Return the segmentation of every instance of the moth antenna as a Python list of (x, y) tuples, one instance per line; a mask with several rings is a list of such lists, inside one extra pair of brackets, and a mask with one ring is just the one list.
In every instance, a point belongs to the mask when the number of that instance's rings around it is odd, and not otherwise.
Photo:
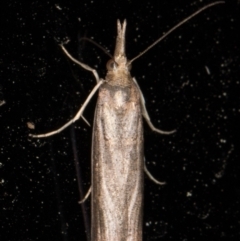
[(80, 38), (80, 41), (85, 40), (87, 40), (88, 41), (100, 49), (107, 55), (112, 59), (113, 57), (105, 48), (93, 40), (89, 38), (85, 37)]
[(161, 37), (148, 47), (138, 55), (128, 62), (128, 65), (131, 65), (131, 63), (144, 54), (154, 46), (159, 43), (159, 42), (165, 38), (172, 32), (179, 27), (200, 13), (208, 8), (209, 8), (218, 4), (222, 4), (226, 2), (222, 1), (216, 1), (218, 2), (214, 2), (203, 7), (192, 14), (180, 22), (168, 31)]

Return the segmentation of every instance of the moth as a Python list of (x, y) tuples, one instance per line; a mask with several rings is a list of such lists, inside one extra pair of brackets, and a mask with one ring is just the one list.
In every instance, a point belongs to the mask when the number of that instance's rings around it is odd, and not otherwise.
[(60, 132), (68, 126), (80, 118), (89, 101), (98, 89), (98, 98), (96, 106), (95, 113), (92, 136), (91, 171), (92, 175), (91, 180), (91, 187), (83, 202), (91, 192), (91, 241), (142, 241), (143, 178), (144, 170), (151, 179), (159, 184), (163, 184), (152, 177), (152, 175), (148, 172), (144, 162), (143, 139), (143, 128), (142, 117), (144, 118), (151, 129), (161, 134), (171, 134), (176, 131), (163, 131), (155, 128), (151, 121), (145, 106), (144, 98), (135, 78), (131, 77), (130, 70), (132, 62), (146, 52), (178, 27), (207, 8), (224, 2), (220, 1), (208, 5), (202, 8), (182, 21), (170, 30), (163, 36), (136, 57), (130, 61), (127, 60), (125, 49), (126, 20), (121, 24), (119, 20), (117, 22), (117, 34), (115, 50), (113, 57), (107, 62), (107, 73), (105, 79), (100, 79), (95, 69), (77, 60), (70, 55), (63, 45), (60, 45), (65, 54), (73, 61), (85, 69), (92, 72), (96, 79), (97, 83), (76, 115), (76, 116), (59, 129), (45, 134), (31, 136), (37, 138), (50, 136)]

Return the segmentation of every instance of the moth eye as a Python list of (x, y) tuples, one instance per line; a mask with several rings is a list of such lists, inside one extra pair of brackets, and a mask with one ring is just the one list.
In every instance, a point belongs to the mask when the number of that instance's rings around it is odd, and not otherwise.
[(116, 68), (116, 62), (115, 64), (114, 60), (110, 59), (107, 63), (106, 65), (107, 69), (108, 70), (112, 70)]

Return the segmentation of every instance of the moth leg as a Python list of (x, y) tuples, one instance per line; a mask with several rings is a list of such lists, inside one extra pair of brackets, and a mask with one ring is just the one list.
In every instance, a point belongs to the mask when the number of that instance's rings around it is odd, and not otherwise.
[(81, 117), (84, 121), (85, 121), (87, 125), (92, 126), (90, 124), (82, 114)]
[(92, 97), (99, 88), (105, 81), (106, 80), (100, 80), (97, 85), (96, 85), (88, 96), (84, 103), (81, 107), (77, 113), (74, 118), (69, 121), (64, 125), (60, 128), (54, 131), (43, 134), (37, 135), (30, 134), (29, 136), (33, 137), (34, 138), (39, 138), (51, 136), (55, 134), (59, 133), (67, 127), (73, 123), (81, 117), (84, 110), (91, 99)]
[[(82, 63), (71, 56), (69, 52), (67, 51), (63, 45), (64, 44), (60, 44), (60, 46), (64, 52), (71, 60), (79, 65), (83, 68), (87, 70), (92, 72), (96, 79), (97, 83), (99, 82), (99, 77), (96, 71), (96, 70), (93, 69), (87, 65), (83, 63)], [(83, 117), (85, 116), (81, 116), (81, 117), (87, 124), (87, 125), (91, 126), (88, 121)]]
[(154, 131), (158, 133), (167, 135), (172, 134), (176, 132), (176, 130), (168, 131), (164, 131), (157, 128), (153, 125), (151, 121), (148, 113), (146, 108), (145, 101), (145, 100), (142, 93), (140, 88), (135, 78), (133, 78), (133, 79), (137, 86), (139, 90), (141, 98), (142, 112), (142, 114), (150, 128)]
[(91, 185), (90, 187), (84, 198), (77, 203), (81, 204), (86, 201), (89, 196), (91, 192), (91, 187), (92, 189)]
[(167, 183), (165, 182), (161, 182), (154, 178), (148, 170), (146, 166), (145, 156), (144, 158), (144, 170), (147, 175), (149, 178), (151, 180), (157, 184), (160, 185), (164, 185)]
[(96, 70), (85, 64), (79, 61), (70, 55), (70, 54), (65, 48), (62, 43), (61, 45), (60, 43), (60, 46), (64, 52), (72, 61), (80, 66), (86, 70), (91, 71), (93, 74), (95, 78), (97, 83), (99, 83), (100, 80), (98, 74)]

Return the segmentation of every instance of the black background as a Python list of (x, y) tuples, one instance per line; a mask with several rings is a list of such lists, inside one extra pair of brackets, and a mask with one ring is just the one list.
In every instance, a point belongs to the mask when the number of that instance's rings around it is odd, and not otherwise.
[[(70, 240), (87, 240), (90, 224), (90, 199), (82, 206), (77, 203), (80, 197), (86, 193), (90, 185), (90, 165), (91, 129), (81, 120), (58, 135), (43, 139), (30, 139), (28, 133), (43, 133), (54, 130), (67, 122), (77, 111), (95, 84), (95, 80), (92, 74), (80, 68), (67, 59), (59, 47), (57, 42), (72, 40), (65, 46), (73, 56), (96, 69), (101, 77), (105, 76), (105, 65), (109, 57), (89, 42), (81, 41), (81, 37), (92, 38), (112, 53), (115, 45), (116, 27), (116, 19), (127, 19), (126, 51), (129, 59), (133, 58), (173, 26), (192, 13), (212, 1), (207, 0), (167, 1), (92, 1), (88, 0), (60, 1), (14, 1), (1, 2), (0, 56), (0, 100), (7, 102), (0, 106), (0, 237), (1, 241)], [(145, 152), (148, 168), (157, 179), (168, 182), (166, 186), (160, 187), (145, 177), (144, 210), (144, 240), (240, 240), (239, 207), (240, 190), (239, 181), (239, 104), (240, 42), (239, 31), (240, 1), (227, 1), (227, 2), (208, 9), (178, 29), (147, 53), (133, 63), (132, 74), (138, 81), (146, 100), (147, 109), (154, 125), (164, 130), (177, 129), (177, 134), (164, 136), (153, 133), (145, 124)], [(96, 100), (95, 96), (83, 114), (92, 124)], [(79, 193), (74, 159), (79, 160), (81, 192)], [(33, 122), (36, 130), (30, 130), (27, 126), (27, 122)]]

